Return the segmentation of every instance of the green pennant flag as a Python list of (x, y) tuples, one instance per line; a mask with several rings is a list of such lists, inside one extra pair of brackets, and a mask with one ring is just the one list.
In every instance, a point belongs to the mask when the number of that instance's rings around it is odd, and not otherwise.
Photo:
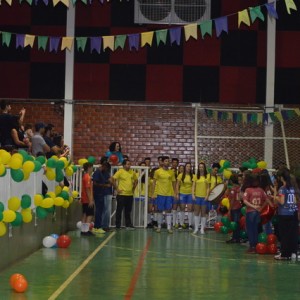
[(156, 37), (156, 41), (158, 47), (161, 41), (164, 45), (166, 44), (167, 34), (168, 31), (165, 29), (163, 30), (161, 30), (155, 31)]
[(242, 113), (237, 113), (236, 121), (237, 123), (241, 123), (242, 119)]
[(211, 36), (212, 36), (212, 20), (207, 21), (200, 24), (199, 25), (201, 32), (201, 33), (203, 40), (206, 34), (207, 34)]
[(85, 4), (87, 4), (87, 0), (80, 0)]
[(76, 39), (77, 44), (77, 48), (78, 52), (80, 49), (83, 53), (85, 50), (85, 49), (87, 41), (87, 37), (79, 37), (77, 38)]
[(265, 19), (263, 13), (261, 11), (261, 7), (259, 6), (255, 6), (257, 7), (252, 7), (248, 8), (250, 9), (250, 14), (251, 22), (254, 23), (254, 22), (257, 18), (262, 20), (263, 22)]
[(119, 47), (123, 50), (125, 45), (126, 39), (126, 35), (117, 35), (115, 38), (115, 44), (114, 46), (115, 50)]
[(292, 119), (295, 115), (295, 111), (293, 110), (287, 110), (287, 113), (288, 119)]
[(9, 47), (11, 40), (11, 36), (13, 35), (9, 32), (2, 32), (2, 45), (7, 45), (5, 46)]
[(207, 110), (207, 115), (209, 118), (213, 117), (213, 111), (211, 110)]
[(275, 115), (272, 111), (272, 113), (269, 113), (269, 117), (271, 118), (272, 122), (275, 122), (276, 120)]
[[(32, 5), (32, 0), (26, 0), (26, 2), (30, 5)], [(20, 0), (20, 4), (22, 1), (24, 0)]]
[(48, 37), (46, 36), (38, 36), (38, 51), (41, 47), (44, 51), (46, 50), (46, 46), (48, 41)]
[(223, 112), (222, 115), (221, 119), (226, 121), (228, 118), (228, 113), (227, 112)]
[(77, 0), (72, 0), (72, 3), (74, 7), (75, 5)]
[(257, 118), (257, 113), (252, 113), (251, 116), (251, 123), (257, 124), (257, 120), (258, 116)]

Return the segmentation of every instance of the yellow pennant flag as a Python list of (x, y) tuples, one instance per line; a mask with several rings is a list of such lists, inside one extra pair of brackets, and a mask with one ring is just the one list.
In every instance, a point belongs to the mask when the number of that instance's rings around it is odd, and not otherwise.
[(217, 120), (218, 115), (217, 117), (217, 111), (213, 111), (213, 118), (216, 122)]
[(293, 0), (285, 0), (285, 2), (288, 14), (291, 14), (291, 9), (296, 10), (297, 12), (297, 8)]
[(242, 120), (243, 124), (246, 124), (247, 122), (247, 114), (246, 113), (242, 113)]
[(62, 40), (61, 46), (61, 50), (69, 49), (67, 50), (71, 51), (73, 44), (74, 38), (72, 37), (63, 37)]
[(299, 117), (300, 115), (300, 109), (298, 108), (297, 109), (296, 107), (295, 112)]
[(228, 119), (229, 121), (233, 121), (233, 113), (232, 112), (228, 112)]
[(150, 46), (152, 46), (153, 37), (154, 33), (152, 30), (151, 32), (147, 32), (141, 33), (141, 47), (144, 47), (147, 43)]
[(6, 0), (6, 1), (11, 7), (12, 3), (12, 0)]
[(242, 10), (244, 11), (239, 11), (238, 14), (238, 26), (239, 28), (242, 22), (247, 25), (249, 26), (251, 25), (249, 16), (248, 11), (247, 9)]
[(258, 125), (262, 124), (263, 118), (263, 114), (261, 113), (257, 113), (257, 123)]
[(198, 37), (197, 24), (188, 24), (190, 25), (185, 25), (184, 27), (185, 37), (185, 41), (188, 41), (190, 37), (193, 37), (196, 41)]
[(108, 48), (112, 50), (113, 52), (114, 50), (114, 36), (105, 36), (101, 37), (103, 38), (103, 50), (105, 51), (106, 48)]
[(26, 34), (24, 40), (24, 47), (28, 46), (28, 45), (32, 48), (34, 43), (35, 37), (36, 36), (32, 35)]
[(275, 112), (274, 114), (281, 123), (283, 120), (283, 118), (281, 112)]

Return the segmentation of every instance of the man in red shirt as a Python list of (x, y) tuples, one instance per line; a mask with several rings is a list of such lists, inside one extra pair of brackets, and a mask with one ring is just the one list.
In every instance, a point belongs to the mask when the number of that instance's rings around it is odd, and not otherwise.
[(93, 164), (87, 162), (83, 165), (84, 173), (82, 179), (82, 190), (81, 194), (82, 212), (82, 218), (81, 235), (87, 236), (94, 235), (89, 229), (90, 229), (90, 224), (94, 215), (94, 207), (93, 188), (92, 183), (91, 176), (93, 169)]

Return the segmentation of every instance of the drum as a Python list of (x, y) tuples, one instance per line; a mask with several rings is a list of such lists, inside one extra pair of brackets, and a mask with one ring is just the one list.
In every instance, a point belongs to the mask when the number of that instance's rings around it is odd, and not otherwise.
[(223, 183), (216, 185), (211, 191), (208, 198), (208, 201), (212, 202), (212, 204), (217, 205), (219, 204), (226, 190), (226, 185)]

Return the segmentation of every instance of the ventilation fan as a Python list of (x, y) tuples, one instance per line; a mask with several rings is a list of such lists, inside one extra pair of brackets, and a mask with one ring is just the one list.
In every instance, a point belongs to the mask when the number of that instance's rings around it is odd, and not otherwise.
[(210, 19), (210, 12), (211, 0), (135, 0), (135, 18), (134, 22), (140, 24), (146, 23), (147, 24), (178, 24), (195, 23), (199, 23), (202, 21)]

